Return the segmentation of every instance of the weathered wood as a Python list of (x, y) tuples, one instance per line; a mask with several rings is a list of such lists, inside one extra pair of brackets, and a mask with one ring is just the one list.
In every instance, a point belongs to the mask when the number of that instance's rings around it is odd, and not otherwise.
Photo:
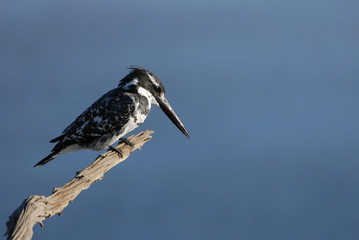
[(142, 145), (151, 139), (153, 131), (148, 131), (148, 130), (128, 138), (134, 144), (133, 148), (130, 146), (122, 143), (116, 147), (122, 151), (124, 157), (120, 158), (116, 152), (107, 152), (98, 156), (96, 160), (89, 166), (81, 171), (76, 173), (76, 176), (62, 187), (53, 189), (53, 193), (49, 197), (33, 195), (24, 200), (20, 207), (16, 209), (10, 217), (7, 223), (7, 231), (5, 234), (8, 240), (28, 240), (32, 238), (33, 232), (33, 226), (38, 222), (42, 227), (43, 225), (42, 221), (55, 215), (61, 215), (64, 208), (78, 196), (81, 191), (88, 189), (92, 183), (102, 179), (105, 173), (113, 167), (128, 158), (131, 153), (137, 149), (141, 150)]

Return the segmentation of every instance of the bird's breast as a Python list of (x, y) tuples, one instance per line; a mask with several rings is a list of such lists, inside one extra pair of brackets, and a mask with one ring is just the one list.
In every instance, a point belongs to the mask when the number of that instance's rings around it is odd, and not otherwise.
[(126, 93), (125, 95), (131, 99), (133, 103), (128, 103), (130, 111), (126, 113), (126, 117), (122, 117), (122, 121), (117, 128), (117, 130), (108, 133), (98, 138), (94, 141), (88, 147), (94, 150), (102, 150), (115, 143), (122, 137), (132, 131), (144, 122), (151, 109), (151, 104), (150, 100), (145, 96), (138, 94), (134, 94)]
[[(136, 127), (142, 124), (146, 118), (149, 113), (151, 109), (151, 101), (149, 98), (149, 97), (138, 94), (137, 96), (137, 93), (134, 97), (134, 102), (135, 108), (132, 114), (131, 115), (132, 119), (130, 120), (133, 120), (133, 124), (137, 125)], [(131, 122), (132, 122), (132, 121), (128, 121)]]

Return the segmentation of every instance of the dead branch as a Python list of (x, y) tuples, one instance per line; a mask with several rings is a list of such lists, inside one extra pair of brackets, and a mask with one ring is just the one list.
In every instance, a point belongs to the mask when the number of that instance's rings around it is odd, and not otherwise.
[(54, 188), (52, 193), (49, 197), (33, 195), (24, 200), (20, 207), (16, 209), (10, 217), (7, 223), (7, 231), (5, 234), (8, 240), (28, 240), (32, 238), (33, 232), (33, 226), (38, 222), (42, 227), (43, 225), (42, 221), (55, 215), (61, 215), (64, 208), (78, 196), (80, 192), (87, 189), (95, 182), (102, 179), (105, 173), (113, 167), (128, 158), (131, 153), (137, 149), (141, 148), (143, 144), (151, 139), (153, 131), (146, 130), (134, 136), (127, 138), (134, 144), (133, 148), (130, 146), (122, 143), (116, 147), (123, 152), (123, 156), (121, 159), (116, 152), (107, 152), (98, 156), (96, 160), (89, 166), (81, 171), (76, 173), (76, 176), (62, 187), (58, 188)]

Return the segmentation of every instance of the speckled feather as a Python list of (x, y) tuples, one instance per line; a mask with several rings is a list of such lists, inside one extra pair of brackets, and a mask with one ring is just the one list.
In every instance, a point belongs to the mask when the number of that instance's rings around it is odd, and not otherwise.
[[(51, 140), (51, 142), (59, 141), (52, 151), (60, 151), (69, 145), (78, 144), (82, 147), (97, 150), (104, 149), (109, 146), (105, 144), (103, 147), (99, 147), (101, 141), (106, 143), (106, 138), (110, 138), (115, 135), (120, 137), (125, 130), (125, 126), (131, 117), (138, 126), (144, 122), (138, 122), (138, 114), (147, 115), (150, 110), (150, 105), (147, 99), (141, 95), (128, 93), (119, 88), (117, 88), (110, 91), (104, 95), (94, 103), (86, 110), (71, 124), (65, 129), (60, 137)], [(141, 103), (136, 107), (136, 103)]]

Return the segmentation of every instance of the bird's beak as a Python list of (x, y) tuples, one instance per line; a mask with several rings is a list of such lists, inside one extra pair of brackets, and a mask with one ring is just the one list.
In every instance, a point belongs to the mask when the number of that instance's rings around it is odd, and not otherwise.
[(190, 137), (184, 126), (172, 108), (168, 102), (165, 96), (163, 94), (163, 97), (161, 97), (155, 96), (157, 103), (158, 101), (159, 106), (162, 110), (167, 116), (178, 128), (187, 138), (191, 138)]

